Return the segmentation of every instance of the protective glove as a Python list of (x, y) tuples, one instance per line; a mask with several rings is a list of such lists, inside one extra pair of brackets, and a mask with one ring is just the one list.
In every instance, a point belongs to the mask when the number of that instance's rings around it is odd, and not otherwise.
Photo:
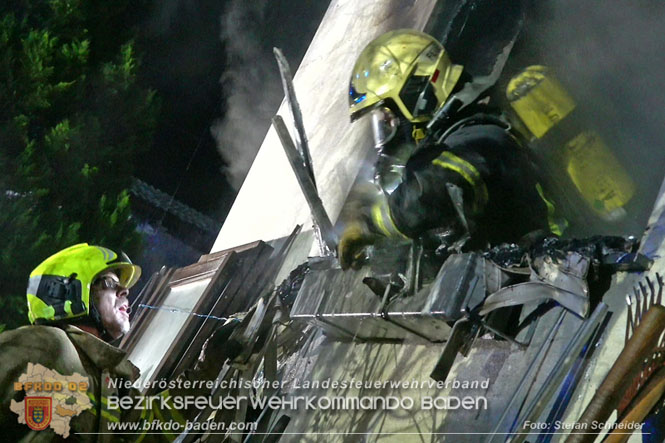
[(338, 255), (341, 268), (345, 270), (351, 267), (359, 268), (365, 256), (364, 251), (365, 247), (374, 243), (376, 236), (370, 232), (369, 227), (363, 221), (353, 221), (348, 224), (340, 237), (338, 248)]

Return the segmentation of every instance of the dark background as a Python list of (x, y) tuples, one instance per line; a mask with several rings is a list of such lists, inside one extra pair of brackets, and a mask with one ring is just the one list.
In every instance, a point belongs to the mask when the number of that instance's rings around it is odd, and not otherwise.
[[(137, 45), (142, 55), (140, 82), (156, 90), (163, 103), (153, 146), (138, 160), (137, 177), (222, 223), (248, 168), (268, 129), (270, 120), (283, 98), (277, 65), (272, 54), (273, 46), (282, 49), (295, 72), (328, 6), (328, 1), (300, 0), (254, 1), (185, 0), (181, 1), (153, 2), (151, 13), (144, 19)], [(233, 162), (239, 166), (229, 168)]]
[[(140, 178), (222, 223), (268, 128), (270, 119), (283, 98), (277, 67), (272, 54), (273, 45), (282, 48), (295, 72), (329, 4), (326, 0), (241, 1), (237, 0), (174, 0), (154, 3), (142, 23), (138, 45), (143, 57), (140, 80), (147, 87), (155, 88), (162, 99), (162, 108), (153, 145), (139, 160), (137, 171)], [(522, 35), (529, 43), (520, 45), (530, 59), (551, 67), (576, 99), (591, 111), (591, 123), (603, 134), (626, 169), (640, 183), (632, 214), (639, 214), (616, 228), (639, 236), (661, 181), (665, 156), (660, 148), (665, 114), (661, 105), (665, 79), (661, 54), (665, 48), (660, 25), (665, 14), (665, 3), (654, 0), (643, 0), (629, 3), (611, 0), (602, 3), (567, 0), (545, 1), (526, 0), (530, 17)]]

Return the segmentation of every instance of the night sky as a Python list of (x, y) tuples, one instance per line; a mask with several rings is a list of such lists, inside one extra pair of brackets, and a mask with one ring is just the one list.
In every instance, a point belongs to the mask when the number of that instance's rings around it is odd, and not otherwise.
[[(238, 172), (229, 180), (222, 169), (230, 165), (221, 156), (229, 139), (236, 140), (243, 151), (225, 155), (234, 159), (240, 155), (253, 157), (270, 124), (269, 118), (276, 110), (283, 97), (277, 66), (272, 55), (272, 46), (283, 48), (294, 73), (309, 44), (328, 5), (328, 1), (287, 0), (246, 2), (234, 0), (178, 0), (158, 3), (141, 29), (141, 35), (137, 43), (142, 54), (140, 81), (146, 86), (156, 89), (163, 103), (153, 145), (137, 162), (137, 176), (194, 208), (221, 222), (229, 210), (239, 184)], [(224, 124), (226, 116), (235, 112), (245, 112), (242, 125)], [(218, 134), (217, 143), (210, 130), (214, 125)]]

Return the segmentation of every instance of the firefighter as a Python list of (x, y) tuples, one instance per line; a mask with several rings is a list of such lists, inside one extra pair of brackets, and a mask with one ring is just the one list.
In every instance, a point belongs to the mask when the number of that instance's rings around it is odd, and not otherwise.
[[(127, 256), (103, 247), (83, 243), (65, 249), (49, 257), (32, 271), (27, 290), (28, 315), (31, 325), (0, 333), (0, 426), (11, 441), (27, 440), (52, 441), (61, 439), (52, 429), (33, 430), (18, 422), (16, 414), (10, 411), (10, 404), (27, 398), (24, 391), (16, 389), (15, 384), (30, 364), (43, 366), (63, 376), (70, 376), (77, 373), (87, 378), (88, 385), (84, 390), (92, 405), (71, 419), (71, 433), (101, 433), (97, 435), (80, 435), (77, 437), (105, 440), (110, 440), (113, 423), (135, 422), (139, 424), (138, 433), (125, 436), (129, 440), (160, 440), (174, 438), (172, 425), (167, 431), (161, 426), (155, 434), (145, 423), (178, 421), (184, 427), (186, 413), (156, 402), (152, 409), (114, 408), (108, 401), (108, 397), (139, 396), (140, 392), (123, 384), (137, 380), (140, 371), (126, 358), (126, 353), (112, 344), (130, 330), (128, 292), (140, 277), (141, 268), (131, 262)], [(217, 375), (218, 367), (211, 359), (206, 359), (199, 370), (185, 377), (197, 380), (212, 379)], [(203, 390), (190, 390), (179, 393), (183, 395), (203, 395)], [(160, 393), (165, 397), (178, 394), (176, 389)]]
[[(375, 181), (380, 189), (372, 203), (348, 220), (341, 236), (338, 251), (342, 268), (346, 269), (360, 260), (363, 248), (382, 236), (400, 239), (413, 239), (433, 230), (452, 232), (457, 239), (469, 238), (465, 248), (480, 248), (504, 242), (517, 242), (525, 234), (535, 231), (558, 233), (558, 229), (548, 217), (553, 211), (538, 182), (535, 169), (500, 113), (488, 106), (484, 96), (462, 107), (453, 102), (455, 95), (474, 80), (464, 72), (463, 67), (452, 62), (443, 47), (432, 37), (414, 30), (395, 30), (382, 35), (370, 42), (360, 55), (352, 72), (349, 93), (351, 121), (370, 118), (379, 155), (376, 164)], [(443, 108), (452, 109), (432, 127), (433, 116)]]

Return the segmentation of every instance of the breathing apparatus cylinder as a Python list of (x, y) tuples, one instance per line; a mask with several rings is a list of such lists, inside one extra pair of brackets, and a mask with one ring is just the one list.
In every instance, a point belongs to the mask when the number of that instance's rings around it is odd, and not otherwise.
[(559, 176), (555, 181), (561, 183), (562, 179), (574, 188), (594, 214), (606, 221), (616, 221), (624, 217), (626, 213), (624, 208), (635, 194), (635, 184), (597, 132), (583, 127), (575, 116), (576, 105), (574, 101), (548, 68), (543, 66), (534, 65), (528, 67), (509, 81), (506, 91), (506, 96), (519, 121), (516, 127), (521, 128), (523, 135), (530, 141), (530, 145), (550, 164), (549, 172)]

